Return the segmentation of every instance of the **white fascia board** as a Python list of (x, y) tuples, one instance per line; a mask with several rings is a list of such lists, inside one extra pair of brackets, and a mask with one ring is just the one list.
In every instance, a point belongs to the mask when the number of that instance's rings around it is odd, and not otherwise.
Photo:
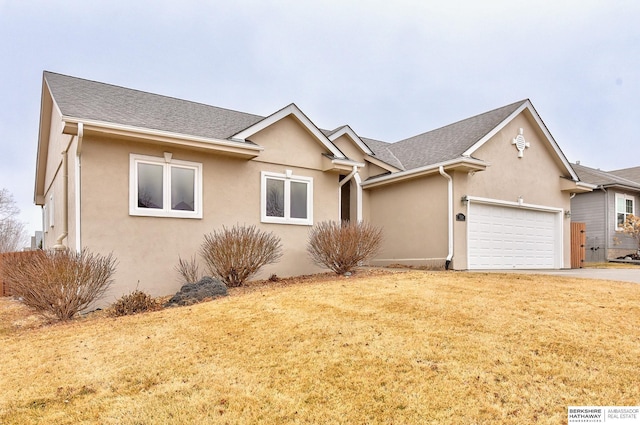
[(343, 159), (335, 158), (331, 160), (332, 163), (338, 165), (355, 166), (359, 168), (363, 168), (365, 165), (365, 163), (351, 160), (347, 159)]
[(461, 159), (456, 159), (413, 169), (394, 173), (382, 176), (368, 180), (362, 184), (365, 187), (373, 186), (397, 180), (401, 180), (417, 176), (423, 174), (439, 172), (441, 166), (446, 169), (458, 165), (468, 164), (476, 167), (480, 169), (484, 169), (489, 165), (486, 161), (470, 158), (465, 158)]
[(534, 204), (522, 203), (515, 201), (510, 201), (502, 200), (480, 197), (470, 196), (466, 196), (464, 200), (471, 202), (494, 205), (502, 206), (515, 207), (540, 211), (559, 213), (564, 212), (563, 208), (540, 205)]
[(290, 104), (290, 105), (271, 115), (242, 131), (236, 134), (231, 137), (232, 140), (245, 140), (254, 134), (264, 129), (290, 115), (295, 116), (307, 129), (315, 137), (336, 157), (341, 158), (346, 158), (344, 154), (327, 138), (295, 104)]
[(575, 183), (577, 187), (582, 187), (593, 190), (597, 189), (599, 186), (597, 185), (584, 182), (580, 181), (575, 182)]
[(569, 162), (560, 149), (558, 144), (550, 133), (530, 101), (531, 100), (526, 100), (523, 104), (486, 135), (463, 153), (462, 156), (470, 156), (502, 129), (519, 114), (526, 109), (530, 112), (537, 124), (556, 153), (558, 157), (562, 162), (566, 169), (570, 174), (573, 180), (579, 181), (578, 176), (572, 168)]
[(333, 142), (343, 135), (346, 135), (352, 139), (352, 140), (363, 153), (370, 155), (374, 154), (359, 137), (348, 125), (347, 125), (333, 133), (328, 136), (328, 139)]
[(238, 149), (253, 151), (258, 153), (264, 150), (263, 146), (253, 145), (248, 143), (194, 136), (171, 132), (105, 122), (100, 121), (80, 119), (71, 117), (63, 117), (64, 127), (68, 124), (76, 125), (79, 123), (83, 123), (85, 131), (92, 130), (107, 132), (111, 131), (130, 136), (158, 137), (177, 140)]

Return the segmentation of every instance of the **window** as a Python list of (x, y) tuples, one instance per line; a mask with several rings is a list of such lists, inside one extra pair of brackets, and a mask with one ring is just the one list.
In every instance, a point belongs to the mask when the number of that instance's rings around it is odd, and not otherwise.
[(129, 207), (130, 215), (188, 218), (202, 218), (202, 164), (172, 159), (172, 154), (166, 152), (164, 158), (130, 154), (130, 203)]
[(616, 230), (620, 230), (623, 225), (626, 221), (628, 215), (634, 214), (634, 198), (635, 197), (617, 193), (615, 196), (616, 208)]
[(312, 213), (313, 197), (313, 179), (308, 177), (293, 176), (291, 170), (287, 170), (285, 174), (281, 174), (266, 172), (261, 172), (261, 222), (306, 225), (313, 225)]

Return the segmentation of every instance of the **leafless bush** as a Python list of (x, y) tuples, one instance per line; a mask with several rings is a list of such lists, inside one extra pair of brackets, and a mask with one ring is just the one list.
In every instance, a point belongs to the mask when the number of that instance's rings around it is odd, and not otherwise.
[(9, 255), (3, 262), (3, 277), (8, 282), (14, 296), (20, 297), (25, 304), (45, 316), (52, 316), (62, 321), (71, 319), (77, 314), (103, 295), (112, 282), (111, 277), (115, 271), (116, 261), (111, 254), (103, 256), (85, 250), (80, 253), (68, 250), (59, 250), (39, 251), (30, 256)]
[(280, 240), (276, 235), (259, 230), (253, 225), (248, 227), (236, 225), (229, 229), (223, 226), (221, 230), (205, 235), (205, 241), (201, 247), (200, 252), (211, 274), (219, 278), (229, 287), (241, 286), (245, 281), (265, 265), (277, 262), (282, 255), (282, 250)]
[(136, 290), (131, 293), (123, 296), (112, 305), (110, 309), (110, 314), (117, 317), (136, 314), (148, 311), (152, 311), (160, 309), (161, 305), (148, 294), (140, 290)]
[(6, 189), (0, 189), (0, 190), (0, 253), (5, 252), (14, 252), (19, 250), (25, 246), (27, 239), (25, 225), (16, 218), (20, 212), (11, 193)]
[(380, 247), (382, 240), (382, 233), (381, 229), (364, 222), (345, 222), (325, 221), (317, 224), (311, 229), (308, 240), (307, 251), (314, 263), (322, 267), (328, 268), (338, 274), (342, 274), (353, 271), (361, 262), (372, 257)]
[(194, 255), (189, 260), (185, 260), (180, 257), (178, 264), (175, 268), (180, 275), (184, 283), (194, 283), (200, 281), (200, 274), (199, 267), (196, 260), (196, 256)]

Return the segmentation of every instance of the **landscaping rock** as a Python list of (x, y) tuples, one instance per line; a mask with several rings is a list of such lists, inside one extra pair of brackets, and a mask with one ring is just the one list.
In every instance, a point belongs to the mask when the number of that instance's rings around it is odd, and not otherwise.
[(179, 292), (178, 292), (169, 300), (165, 303), (165, 307), (180, 306), (191, 305), (202, 301), (206, 299), (213, 299), (229, 295), (225, 284), (221, 281), (208, 276), (195, 283), (189, 283), (182, 286)]

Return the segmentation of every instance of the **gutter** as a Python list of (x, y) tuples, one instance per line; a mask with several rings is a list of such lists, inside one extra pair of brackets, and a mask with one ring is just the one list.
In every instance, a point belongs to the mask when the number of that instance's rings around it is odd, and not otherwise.
[(439, 168), (439, 173), (448, 180), (447, 184), (448, 188), (448, 248), (448, 254), (446, 258), (445, 266), (445, 270), (448, 270), (453, 257), (453, 184), (451, 176), (444, 171), (444, 166), (441, 165)]

